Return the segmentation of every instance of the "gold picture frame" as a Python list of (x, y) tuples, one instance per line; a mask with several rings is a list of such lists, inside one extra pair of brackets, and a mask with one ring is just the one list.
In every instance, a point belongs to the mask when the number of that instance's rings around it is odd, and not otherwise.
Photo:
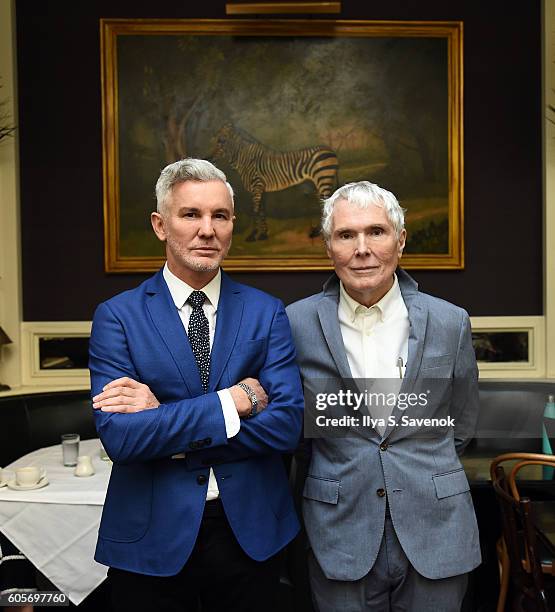
[[(183, 156), (208, 157), (223, 126), (269, 150), (291, 158), (317, 143), (336, 153), (338, 164), (336, 183), (368, 179), (392, 190), (407, 209), (409, 237), (402, 264), (407, 269), (464, 269), (463, 198), (463, 22), (390, 22), (301, 19), (153, 20), (102, 19), (100, 24), (102, 85), (105, 270), (111, 273), (150, 272), (164, 264), (163, 252), (151, 232), (147, 213), (155, 207), (152, 188), (162, 166)], [(316, 181), (298, 184), (291, 161), (291, 177), (283, 190), (263, 194), (262, 206), (267, 206), (268, 232), (248, 228), (260, 222), (239, 169), (236, 173), (229, 156), (215, 161), (227, 174), (236, 192), (236, 223), (233, 246), (224, 264), (227, 271), (282, 271), (331, 269), (318, 232), (320, 192)]]
[(279, 14), (337, 14), (341, 12), (341, 2), (298, 1), (286, 2), (282, 1), (274, 2), (252, 2), (237, 1), (226, 3), (226, 15), (245, 15), (262, 14), (266, 15), (270, 14), (274, 15)]

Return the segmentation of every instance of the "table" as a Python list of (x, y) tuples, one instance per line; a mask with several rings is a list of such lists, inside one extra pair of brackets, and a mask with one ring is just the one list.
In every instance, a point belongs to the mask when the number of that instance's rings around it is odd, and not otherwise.
[(104, 500), (111, 470), (111, 462), (99, 459), (100, 440), (81, 440), (79, 454), (92, 456), (96, 474), (86, 478), (78, 478), (73, 475), (74, 468), (63, 467), (61, 445), (43, 448), (26, 455), (4, 468), (8, 473), (19, 467), (30, 465), (42, 465), (46, 470), (50, 484), (44, 488), (31, 491), (15, 491), (5, 487), (0, 490), (0, 531), (20, 549), (33, 564), (61, 591), (67, 594), (72, 603), (77, 605), (106, 578), (107, 568), (95, 562), (93, 558)]

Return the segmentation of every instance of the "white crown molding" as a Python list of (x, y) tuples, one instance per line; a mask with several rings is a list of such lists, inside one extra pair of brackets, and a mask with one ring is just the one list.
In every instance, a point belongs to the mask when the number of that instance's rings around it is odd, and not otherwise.
[(555, 84), (555, 2), (551, 0), (544, 0), (543, 7), (543, 110), (542, 115), (543, 133), (544, 173), (543, 177), (544, 197), (544, 242), (543, 246), (544, 260), (544, 312), (546, 323), (545, 343), (546, 347), (546, 377), (555, 379), (555, 109)]
[(516, 316), (512, 317), (506, 316), (487, 316), (482, 317), (471, 317), (472, 332), (524, 332), (528, 334), (529, 359), (525, 362), (477, 362), (481, 379), (545, 379), (545, 318), (540, 316)]
[[(20, 253), (19, 193), (18, 135), (17, 129), (13, 137), (4, 138), (0, 143), (0, 325), (14, 343), (2, 348), (0, 354), (0, 382), (15, 385), (21, 384), (20, 323), (22, 316)], [(5, 111), (9, 113), (12, 122), (17, 126), (17, 104), (15, 36), (15, 4), (13, 0), (0, 1), (0, 72), (2, 87), (0, 91), (0, 99), (6, 101)]]
[(58, 337), (89, 337), (91, 330), (91, 321), (69, 322), (25, 322), (21, 324), (22, 374), (22, 381), (24, 386), (44, 386), (90, 388), (90, 378), (88, 369), (45, 370), (40, 368), (39, 341), (41, 337), (53, 338)]

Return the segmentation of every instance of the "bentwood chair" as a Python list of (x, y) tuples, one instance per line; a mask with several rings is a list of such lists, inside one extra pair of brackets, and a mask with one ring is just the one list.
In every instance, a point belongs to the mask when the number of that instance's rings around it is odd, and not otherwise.
[[(555, 602), (547, 597), (545, 574), (555, 575), (555, 565), (552, 551), (546, 547), (537, 534), (533, 516), (532, 501), (527, 497), (521, 497), (518, 489), (516, 477), (519, 471), (525, 466), (536, 465), (555, 467), (555, 457), (548, 455), (525, 453), (508, 453), (495, 457), (490, 466), (490, 473), (493, 486), (500, 507), (502, 520), (502, 536), (498, 542), (497, 548), (501, 577), (501, 585), (497, 608), (497, 612), (514, 611), (530, 611), (547, 612), (555, 609)], [(502, 464), (506, 462), (513, 462), (508, 477)]]

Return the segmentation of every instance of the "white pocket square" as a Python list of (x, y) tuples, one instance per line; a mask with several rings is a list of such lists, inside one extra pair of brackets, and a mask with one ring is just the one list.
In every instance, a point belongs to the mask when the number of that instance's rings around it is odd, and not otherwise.
[(186, 455), (185, 454), (184, 452), (180, 452), (182, 453), (178, 453), (171, 456), (172, 459), (184, 459)]

